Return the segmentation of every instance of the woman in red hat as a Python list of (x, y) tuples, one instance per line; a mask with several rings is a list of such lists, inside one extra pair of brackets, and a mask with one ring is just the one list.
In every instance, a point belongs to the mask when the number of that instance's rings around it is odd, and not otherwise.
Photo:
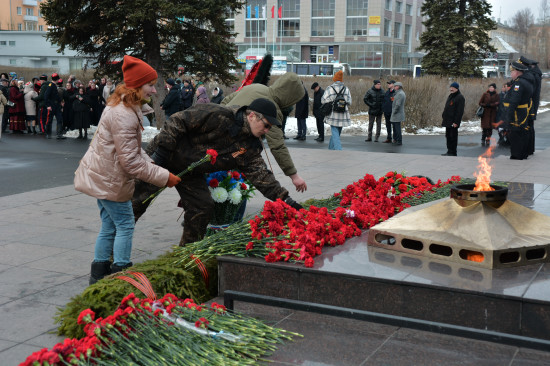
[[(108, 100), (94, 137), (75, 174), (75, 189), (96, 198), (102, 222), (102, 226), (96, 241), (94, 259), (91, 266), (90, 284), (94, 283), (108, 274), (124, 270), (132, 265), (130, 259), (134, 226), (134, 216), (131, 201), (134, 190), (134, 179), (142, 180), (160, 187), (172, 187), (179, 183), (181, 179), (153, 162), (141, 147), (141, 133), (143, 129), (143, 115), (154, 111), (147, 103), (156, 92), (155, 85), (158, 77), (156, 71), (142, 60), (125, 55), (122, 68), (124, 83), (119, 84)], [(110, 260), (113, 256), (112, 266)]]

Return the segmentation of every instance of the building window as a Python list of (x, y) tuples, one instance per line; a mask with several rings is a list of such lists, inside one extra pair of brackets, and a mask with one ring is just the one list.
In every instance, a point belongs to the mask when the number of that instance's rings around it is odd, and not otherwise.
[(5, 41), (0, 41), (0, 46), (6, 46), (7, 44), (7, 42)]
[(417, 9), (417, 16), (420, 17), (421, 15), (421, 9), (420, 5)]
[(406, 15), (412, 16), (412, 5), (410, 4), (406, 4)]
[(12, 65), (16, 65), (16, 59), (9, 59), (9, 64)]
[(396, 11), (397, 13), (401, 13), (402, 11), (402, 2), (400, 1), (396, 1)]
[(401, 23), (397, 23), (397, 21), (394, 26), (394, 30), (393, 37), (396, 38), (401, 39)]
[(32, 8), (26, 8), (26, 15), (33, 16), (34, 14), (34, 9)]
[(226, 14), (225, 23), (227, 28), (230, 32), (234, 32), (235, 30), (235, 14), (232, 10), (228, 8), (226, 12)]
[(16, 9), (17, 13), (17, 15), (22, 15), (22, 9), (21, 7), (17, 7)]
[(43, 31), (43, 25), (39, 25), (38, 29), (39, 27), (39, 31)]
[(25, 22), (25, 30), (28, 31), (36, 31), (36, 23), (34, 22)]
[(335, 0), (312, 0), (312, 20), (311, 37), (321, 37), (334, 36), (334, 22), (335, 4)]
[(347, 0), (347, 7), (346, 30), (346, 35), (349, 36), (368, 36), (368, 0)]
[(278, 25), (279, 29), (278, 34), (279, 37), (300, 37), (300, 0), (279, 0), (277, 5), (277, 9), (281, 8), (282, 12), (282, 16), (280, 21), (278, 21)]
[(392, 9), (392, 0), (385, 0), (385, 10), (387, 10), (391, 11)]
[(54, 66), (58, 66), (58, 60), (51, 60), (51, 65)]
[(18, 23), (18, 31), (22, 31), (23, 27), (22, 28), (22, 23)]
[(406, 45), (407, 44), (409, 46), (408, 49), (409, 53), (411, 51), (411, 47), (410, 46), (412, 42), (411, 40), (412, 32), (411, 34), (412, 27), (410, 24), (406, 24), (405, 27), (405, 35), (404, 40)]
[(9, 46), (16, 46), (16, 41), (10, 41), (8, 42)]
[(401, 23), (397, 22), (395, 22), (394, 29), (394, 38), (399, 39), (401, 39)]
[(384, 18), (384, 36), (386, 37), (390, 37), (391, 35), (391, 19)]
[(258, 38), (265, 37), (266, 21), (266, 0), (248, 0), (246, 7), (245, 36), (248, 37)]

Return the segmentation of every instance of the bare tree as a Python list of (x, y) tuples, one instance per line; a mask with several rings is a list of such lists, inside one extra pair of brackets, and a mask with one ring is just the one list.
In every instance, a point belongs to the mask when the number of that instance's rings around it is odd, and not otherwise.
[(550, 4), (548, 4), (548, 0), (542, 0), (540, 1), (539, 10), (539, 15), (540, 19), (539, 20), (541, 24), (547, 25), (550, 21)]
[(516, 12), (511, 21), (512, 25), (521, 36), (523, 38), (523, 42), (521, 44), (521, 53), (525, 53), (527, 46), (528, 35), (530, 26), (534, 24), (534, 15), (528, 7), (523, 9)]

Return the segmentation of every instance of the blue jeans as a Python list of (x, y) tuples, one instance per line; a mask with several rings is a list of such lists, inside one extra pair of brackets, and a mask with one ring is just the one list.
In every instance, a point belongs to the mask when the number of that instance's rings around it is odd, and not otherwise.
[(297, 136), (304, 137), (306, 137), (307, 130), (306, 119), (302, 118), (298, 118), (297, 121), (297, 127), (298, 129)]
[(124, 266), (130, 262), (130, 258), (132, 246), (132, 241), (134, 229), (134, 216), (131, 201), (121, 202), (117, 202), (101, 199), (96, 200), (100, 211), (100, 216), (102, 221), (102, 225), (96, 241), (94, 257), (94, 262), (105, 262), (110, 260), (111, 254), (113, 257), (113, 263), (120, 266)]
[(342, 150), (342, 148), (340, 140), (340, 136), (342, 128), (342, 127), (331, 126), (331, 138), (329, 144), (329, 150)]
[(394, 142), (401, 143), (402, 143), (402, 137), (401, 126), (401, 122), (391, 122), (393, 129), (393, 138)]

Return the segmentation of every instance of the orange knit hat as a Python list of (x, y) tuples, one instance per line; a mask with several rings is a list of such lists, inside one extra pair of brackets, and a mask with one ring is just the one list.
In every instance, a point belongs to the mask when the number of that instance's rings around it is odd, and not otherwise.
[(149, 82), (154, 80), (158, 78), (157, 72), (149, 65), (143, 61), (137, 58), (131, 56), (125, 55), (123, 59), (123, 64), (122, 69), (124, 82), (128, 88), (135, 89), (139, 88)]
[(333, 81), (338, 81), (342, 82), (343, 80), (343, 73), (340, 69), (340, 71), (336, 72), (333, 77)]

